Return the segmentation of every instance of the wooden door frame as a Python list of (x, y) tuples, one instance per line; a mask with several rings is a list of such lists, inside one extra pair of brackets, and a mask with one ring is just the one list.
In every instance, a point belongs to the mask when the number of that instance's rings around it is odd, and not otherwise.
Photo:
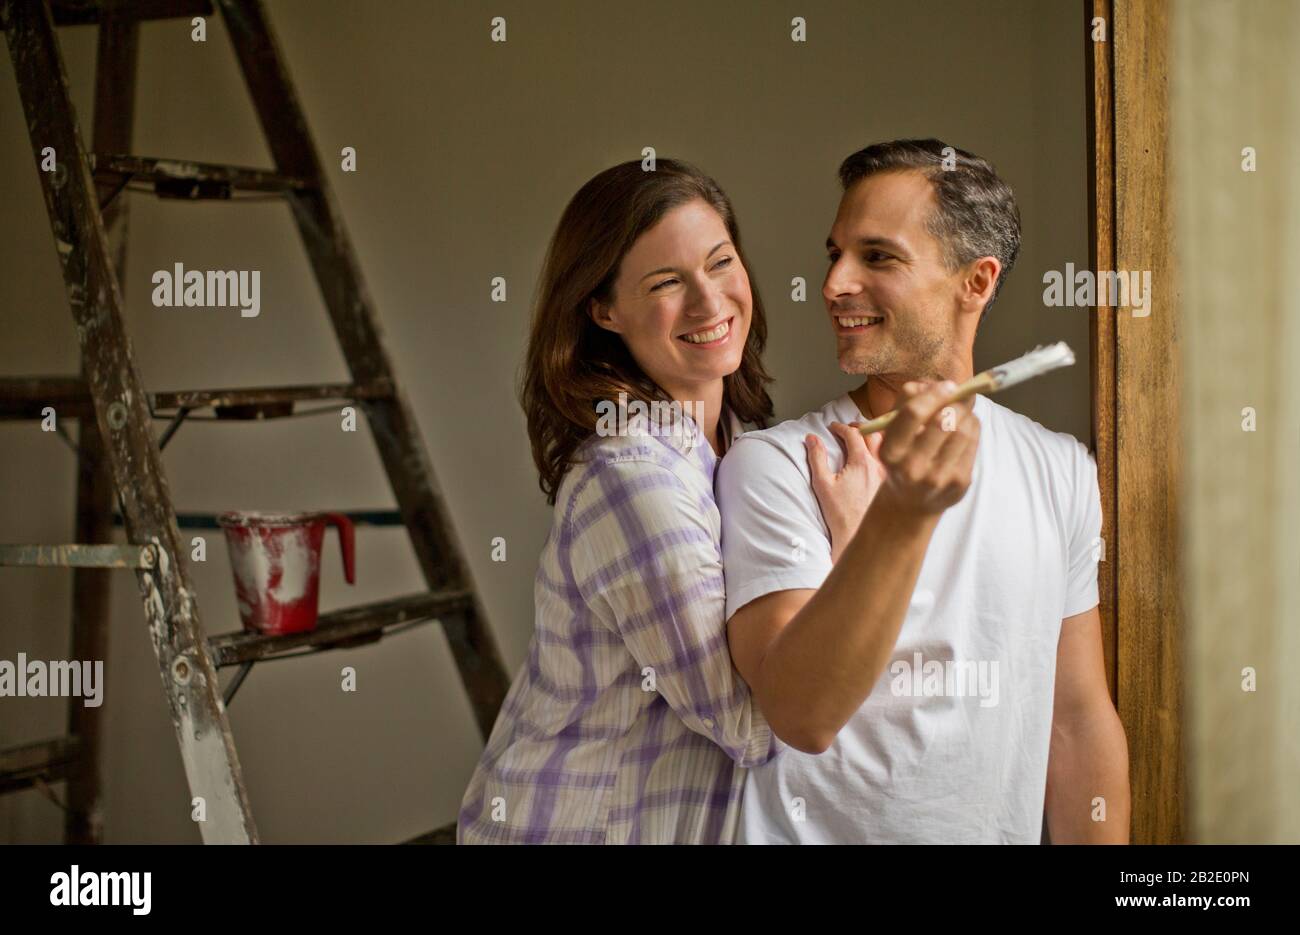
[[(1091, 270), (1151, 271), (1151, 302), (1148, 316), (1135, 318), (1129, 309), (1096, 306), (1091, 331), (1093, 430), (1103, 516), (1104, 559), (1099, 566), (1099, 586), (1108, 682), (1128, 738), (1132, 800), (1133, 843), (1182, 843), (1185, 835), (1185, 778), (1183, 748), (1182, 647), (1183, 624), (1179, 527), (1181, 468), (1179, 305), (1174, 274), (1168, 142), (1169, 0), (1084, 0), (1088, 108), (1090, 254)], [(1092, 39), (1097, 17), (1105, 23), (1105, 40)]]

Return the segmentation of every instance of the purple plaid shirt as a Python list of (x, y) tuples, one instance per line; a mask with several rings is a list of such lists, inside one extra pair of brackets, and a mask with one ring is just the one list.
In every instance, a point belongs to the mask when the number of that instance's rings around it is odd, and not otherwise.
[[(514, 680), (461, 804), (457, 843), (730, 843), (735, 836), (745, 769), (773, 758), (780, 746), (731, 661), (725, 632), (721, 526), (712, 485), (718, 459), (692, 419), (663, 412), (631, 415), (625, 435), (589, 438), (559, 488), (553, 522), (535, 581), (536, 626), (527, 661)], [(738, 434), (738, 422), (728, 419), (731, 436)]]

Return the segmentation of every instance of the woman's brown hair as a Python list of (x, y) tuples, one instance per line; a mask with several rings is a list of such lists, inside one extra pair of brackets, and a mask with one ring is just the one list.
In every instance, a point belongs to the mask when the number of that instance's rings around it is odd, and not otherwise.
[[(748, 273), (732, 204), (715, 181), (690, 164), (674, 159), (658, 159), (655, 170), (645, 171), (639, 161), (626, 162), (603, 171), (582, 186), (567, 205), (551, 241), (538, 287), (520, 394), (540, 486), (550, 504), (554, 504), (560, 483), (575, 459), (576, 449), (596, 431), (598, 402), (618, 399), (620, 392), (645, 403), (670, 399), (637, 365), (619, 335), (597, 326), (588, 315), (590, 300), (610, 304), (620, 264), (636, 240), (674, 208), (700, 198), (713, 207), (723, 221), (739, 258)], [(751, 276), (752, 312), (750, 328), (739, 369), (724, 378), (723, 404), (743, 422), (765, 426), (773, 406), (765, 387), (771, 380), (760, 359), (767, 335), (762, 301)]]

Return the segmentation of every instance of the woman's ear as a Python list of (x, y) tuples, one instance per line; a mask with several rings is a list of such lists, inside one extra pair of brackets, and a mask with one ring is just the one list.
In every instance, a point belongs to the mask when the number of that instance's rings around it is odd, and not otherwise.
[(612, 306), (606, 305), (593, 298), (589, 300), (588, 312), (590, 317), (598, 326), (615, 333), (620, 333), (620, 329), (612, 317)]

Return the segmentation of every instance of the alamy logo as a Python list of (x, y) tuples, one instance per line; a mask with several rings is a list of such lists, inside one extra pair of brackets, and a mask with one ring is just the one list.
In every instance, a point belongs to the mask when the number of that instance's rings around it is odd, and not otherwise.
[(630, 400), (625, 392), (620, 392), (618, 401), (600, 400), (595, 406), (598, 417), (595, 429), (597, 435), (602, 437), (651, 435), (679, 437), (692, 437), (703, 418), (704, 401), (654, 401)]
[(69, 872), (56, 872), (51, 877), (50, 903), (54, 906), (131, 906), (134, 915), (148, 915), (151, 910), (151, 872), (80, 872), (79, 865), (73, 864)]
[(915, 696), (980, 697), (979, 707), (992, 707), (998, 705), (999, 691), (999, 661), (924, 660), (921, 652), (915, 652), (911, 663), (904, 659), (895, 660), (890, 664), (891, 692), (896, 696)]
[(152, 275), (151, 281), (156, 287), (151, 296), (155, 307), (240, 307), (242, 317), (257, 317), (260, 312), (260, 270), (233, 270), (185, 271), (181, 263), (175, 263), (173, 271), (159, 270)]
[(28, 660), (25, 653), (19, 653), (16, 662), (0, 659), (0, 697), (82, 697), (84, 707), (99, 707), (103, 699), (103, 661), (54, 661)]
[(1072, 263), (1066, 263), (1064, 273), (1051, 269), (1043, 275), (1044, 290), (1043, 305), (1057, 307), (1130, 307), (1132, 317), (1148, 317), (1150, 310), (1152, 271), (1100, 271), (1096, 273), (1086, 269), (1076, 271)]

